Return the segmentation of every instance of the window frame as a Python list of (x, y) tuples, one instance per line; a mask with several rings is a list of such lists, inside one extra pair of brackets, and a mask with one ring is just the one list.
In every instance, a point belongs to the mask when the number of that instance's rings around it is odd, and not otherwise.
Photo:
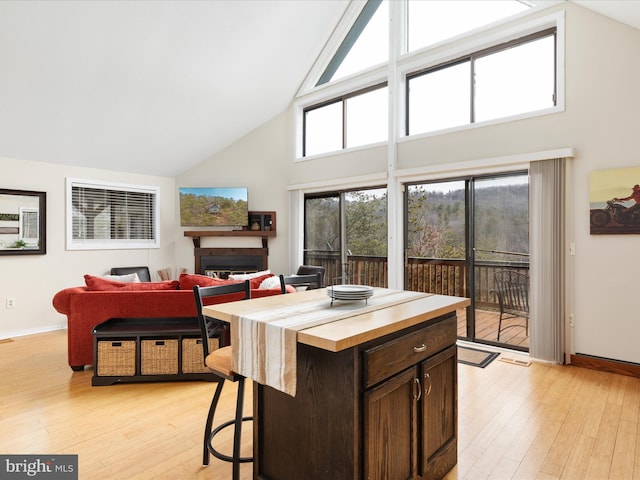
[[(39, 229), (40, 221), (40, 213), (39, 208), (31, 207), (20, 207), (19, 212), (20, 224), (19, 239), (25, 242), (30, 247), (37, 247), (40, 241)], [(32, 232), (34, 229), (37, 236), (33, 237), (25, 234)]]
[[(500, 21), (485, 28), (452, 38), (446, 42), (407, 53), (402, 43), (404, 2), (392, 2), (391, 17), (396, 26), (390, 33), (391, 41), (395, 44), (390, 54), (390, 61), (346, 78), (315, 87), (315, 79), (320, 75), (341, 41), (360, 11), (354, 3), (349, 7), (343, 19), (297, 93), (293, 105), (293, 130), (294, 139), (292, 151), (293, 163), (322, 160), (337, 154), (369, 149), (392, 143), (397, 145), (423, 138), (538, 117), (565, 111), (565, 27), (566, 13), (564, 9), (548, 12), (562, 2), (556, 0), (535, 6), (531, 10)], [(404, 135), (406, 114), (404, 110), (406, 91), (404, 87), (407, 73), (434, 67), (469, 54), (552, 28), (556, 29), (555, 72), (556, 107), (527, 113), (408, 136)], [(310, 156), (302, 156), (304, 139), (303, 124), (303, 109), (360, 89), (386, 81), (389, 89), (389, 138), (384, 142)]]
[[(338, 201), (338, 211), (339, 247), (337, 251), (339, 252), (339, 275), (335, 278), (325, 278), (327, 284), (334, 284), (337, 279), (346, 280), (348, 275), (348, 257), (352, 254), (349, 250), (347, 231), (348, 225), (347, 226), (346, 196), (351, 193), (358, 192), (365, 192), (373, 190), (385, 190), (386, 198), (387, 218), (385, 219), (387, 237), (390, 229), (388, 221), (389, 197), (389, 185), (384, 183), (378, 184), (377, 183), (358, 186), (350, 186), (347, 188), (342, 188), (336, 185), (334, 189), (330, 187), (314, 191), (303, 192), (301, 197), (302, 219), (302, 253), (303, 251), (302, 263), (309, 263), (308, 253), (311, 249), (308, 248), (307, 229), (308, 231), (307, 201), (334, 198)], [(389, 257), (389, 245), (387, 240), (387, 252), (386, 254), (387, 262)], [(388, 285), (389, 277), (387, 272), (386, 283), (383, 287)], [(332, 249), (329, 251), (336, 251)]]
[[(160, 248), (160, 188), (156, 186), (139, 185), (73, 178), (66, 178), (66, 250), (98, 250), (141, 249)], [(131, 192), (151, 195), (153, 201), (149, 211), (152, 221), (150, 238), (144, 239), (79, 239), (73, 237), (73, 189), (79, 187), (117, 192)]]
[[(346, 103), (349, 99), (372, 92), (379, 89), (388, 88), (387, 80), (339, 95), (323, 101), (306, 106), (301, 108), (302, 132), (302, 149), (300, 158), (304, 159), (318, 155), (324, 155), (332, 152), (324, 152), (313, 154), (308, 156), (306, 152), (307, 148), (307, 113), (311, 111), (325, 107), (337, 103), (341, 103), (341, 107), (342, 113), (341, 117), (342, 125), (342, 136), (341, 141), (342, 147), (339, 151), (343, 151), (347, 149), (368, 147), (376, 143), (351, 147), (346, 146), (347, 137), (346, 122), (348, 113), (346, 107)], [(387, 135), (387, 140), (375, 143), (385, 142), (389, 140)]]
[[(403, 136), (408, 137), (413, 137), (421, 135), (426, 135), (453, 129), (458, 129), (480, 124), (486, 124), (505, 121), (524, 115), (528, 115), (547, 110), (559, 108), (558, 81), (558, 26), (551, 26), (523, 36), (490, 46), (436, 65), (414, 70), (405, 74), (404, 91), (404, 127)], [(553, 36), (554, 46), (554, 56), (553, 60), (554, 70), (554, 79), (553, 106), (544, 109), (522, 112), (516, 114), (478, 122), (475, 119), (475, 64), (476, 60), (539, 40)], [(470, 67), (469, 89), (470, 93), (470, 118), (468, 123), (457, 126), (423, 132), (410, 133), (410, 96), (409, 92), (410, 86), (410, 80), (469, 61)]]

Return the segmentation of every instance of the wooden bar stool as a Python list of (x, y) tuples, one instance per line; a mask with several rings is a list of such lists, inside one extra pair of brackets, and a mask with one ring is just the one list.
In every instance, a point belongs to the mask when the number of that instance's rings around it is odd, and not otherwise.
[[(250, 281), (241, 283), (207, 287), (193, 286), (199, 322), (202, 334), (204, 359), (207, 366), (219, 379), (209, 410), (205, 426), (203, 456), (203, 465), (209, 465), (210, 454), (221, 460), (232, 463), (232, 480), (239, 480), (240, 464), (253, 462), (253, 457), (240, 457), (242, 422), (254, 420), (251, 416), (243, 416), (243, 408), (245, 385), (245, 377), (234, 372), (231, 366), (231, 346), (227, 346), (210, 351), (208, 338), (224, 338), (228, 325), (224, 322), (205, 316), (202, 312), (202, 306), (220, 302), (222, 295), (225, 301), (243, 300), (250, 298)], [(218, 403), (226, 380), (238, 383), (235, 418), (221, 423), (214, 428), (214, 418)], [(213, 445), (213, 438), (224, 429), (230, 426), (234, 427), (232, 455), (227, 455), (217, 450)]]

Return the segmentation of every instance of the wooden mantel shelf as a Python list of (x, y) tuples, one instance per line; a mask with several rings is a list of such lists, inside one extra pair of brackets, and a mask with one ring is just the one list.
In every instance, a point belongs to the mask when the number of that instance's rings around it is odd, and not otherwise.
[[(183, 232), (185, 237), (191, 237), (195, 248), (200, 248), (200, 237), (258, 237), (262, 238), (262, 244), (263, 248), (268, 248), (268, 237), (276, 237), (276, 213), (272, 211), (251, 211), (249, 214), (249, 227), (242, 230), (210, 230), (188, 231)], [(257, 230), (252, 230), (251, 228), (255, 221), (260, 228)]]

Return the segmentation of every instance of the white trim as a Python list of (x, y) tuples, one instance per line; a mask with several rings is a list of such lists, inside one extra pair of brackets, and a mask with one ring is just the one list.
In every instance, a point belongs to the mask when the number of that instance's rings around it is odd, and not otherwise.
[(304, 228), (301, 227), (304, 225), (304, 192), (301, 190), (293, 190), (289, 192), (289, 223), (296, 228), (289, 228), (289, 272), (293, 274), (297, 271), (297, 267), (303, 264), (304, 256)]
[(518, 154), (466, 161), (444, 163), (430, 166), (396, 170), (394, 173), (395, 178), (405, 180), (418, 177), (422, 179), (437, 177), (441, 178), (447, 175), (459, 175), (471, 172), (475, 174), (484, 173), (492, 173), (498, 171), (503, 171), (508, 167), (526, 166), (529, 162), (559, 158), (573, 158), (575, 155), (574, 149), (570, 147), (551, 150)]
[(571, 364), (571, 355), (575, 354), (575, 313), (576, 309), (575, 296), (575, 231), (575, 219), (576, 215), (574, 206), (574, 202), (568, 200), (575, 198), (573, 181), (574, 177), (573, 166), (573, 162), (568, 159), (565, 163), (565, 244), (566, 251), (565, 258), (565, 308), (564, 312), (565, 324), (565, 343), (564, 347), (566, 364)]
[(24, 336), (37, 334), (50, 332), (60, 330), (68, 330), (66, 317), (65, 319), (65, 323), (61, 324), (43, 327), (39, 327), (30, 329), (4, 332), (0, 338), (1, 339), (7, 339)]
[[(115, 182), (82, 179), (67, 177), (66, 182), (66, 249), (74, 251), (81, 250), (106, 250), (129, 249), (150, 249), (160, 248), (160, 188), (156, 186), (127, 184)], [(73, 221), (72, 188), (76, 186), (114, 190), (147, 193), (154, 196), (154, 238), (147, 240), (104, 239), (100, 240), (85, 240), (73, 239)]]
[(368, 0), (352, 0), (346, 8), (344, 13), (309, 72), (299, 88), (296, 96), (301, 95), (315, 88), (315, 85), (333, 57), (366, 4)]
[[(536, 18), (526, 22), (517, 24), (501, 30), (491, 31), (491, 27), (483, 27), (473, 33), (468, 33), (429, 47), (403, 55), (398, 61), (400, 70), (404, 74), (431, 67), (454, 60), (467, 55), (539, 32), (554, 27), (562, 31), (564, 39), (564, 27), (565, 11), (560, 11), (540, 18)], [(521, 16), (525, 17), (533, 15), (534, 11), (518, 14), (518, 20), (522, 20)], [(497, 25), (501, 24), (514, 23), (514, 18), (504, 21), (500, 21)]]
[[(381, 147), (385, 147), (391, 142), (385, 141), (351, 147), (343, 149), (320, 153), (303, 157), (301, 156), (302, 148), (302, 142), (299, 142), (300, 154), (294, 158), (293, 162), (297, 163), (325, 158), (359, 151), (372, 149)], [(301, 114), (300, 118), (303, 116)]]
[(316, 182), (290, 185), (285, 188), (289, 191), (301, 190), (306, 193), (311, 193), (328, 190), (337, 189), (369, 187), (387, 185), (387, 172), (354, 177), (345, 177), (337, 179), (332, 179)]

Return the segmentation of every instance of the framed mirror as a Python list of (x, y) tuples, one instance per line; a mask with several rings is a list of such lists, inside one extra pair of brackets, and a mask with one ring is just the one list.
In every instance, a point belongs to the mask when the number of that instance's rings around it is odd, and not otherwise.
[(46, 192), (42, 192), (22, 190), (0, 189), (0, 255), (23, 255), (46, 254)]

